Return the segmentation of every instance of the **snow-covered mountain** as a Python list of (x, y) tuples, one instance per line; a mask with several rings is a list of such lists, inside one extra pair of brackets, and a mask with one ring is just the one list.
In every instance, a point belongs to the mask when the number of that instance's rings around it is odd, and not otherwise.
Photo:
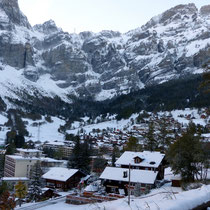
[(51, 97), (58, 96), (67, 102), (71, 102), (67, 95), (73, 95), (77, 97), (88, 97), (90, 96), (96, 100), (104, 100), (122, 94), (128, 93), (132, 90), (137, 90), (150, 85), (159, 84), (172, 79), (187, 77), (192, 74), (201, 73), (201, 68), (203, 64), (207, 62), (210, 56), (210, 6), (205, 6), (198, 10), (194, 4), (183, 5), (179, 5), (153, 18), (147, 23), (141, 27), (123, 34), (112, 31), (103, 31), (99, 33), (85, 32), (78, 34), (70, 34), (57, 27), (55, 23), (51, 20), (41, 25), (31, 26), (27, 19), (22, 13), (19, 8), (17, 0), (0, 0), (0, 97), (7, 103), (10, 98), (21, 99), (25, 93), (36, 97), (43, 96)]

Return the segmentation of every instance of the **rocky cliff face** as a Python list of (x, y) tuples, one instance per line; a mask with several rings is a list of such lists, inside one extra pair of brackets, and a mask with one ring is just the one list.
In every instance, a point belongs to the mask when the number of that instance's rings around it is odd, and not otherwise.
[[(9, 67), (13, 67), (13, 76), (22, 80), (19, 90), (29, 88), (38, 90), (42, 93), (63, 96), (68, 94), (72, 94), (81, 97), (86, 97), (90, 96), (98, 100), (103, 100), (123, 93), (127, 93), (133, 89), (139, 89), (151, 85), (162, 83), (169, 80), (181, 77), (186, 77), (190, 74), (199, 73), (203, 64), (209, 60), (210, 54), (210, 6), (205, 6), (198, 10), (194, 4), (183, 5), (179, 5), (150, 20), (150, 21), (141, 27), (124, 34), (112, 31), (103, 31), (97, 34), (90, 32), (83, 32), (79, 34), (71, 34), (64, 32), (51, 20), (41, 25), (36, 25), (32, 28), (26, 18), (19, 9), (17, 0), (0, 0), (0, 65), (4, 75)], [(9, 82), (16, 88), (17, 78)], [(5, 86), (5, 80), (0, 80), (0, 85), (9, 88), (8, 84)]]

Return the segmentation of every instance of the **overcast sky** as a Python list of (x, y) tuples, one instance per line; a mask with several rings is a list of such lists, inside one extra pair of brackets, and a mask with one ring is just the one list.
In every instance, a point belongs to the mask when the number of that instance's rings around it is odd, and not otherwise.
[(33, 25), (37, 24), (42, 23), (52, 18), (56, 23), (60, 27), (65, 31), (78, 33), (82, 31), (89, 31), (98, 32), (102, 30), (113, 30), (122, 32), (126, 32), (132, 29), (139, 27), (144, 24), (150, 19), (154, 16), (159, 14), (170, 8), (179, 4), (195, 3), (198, 8), (204, 5), (210, 4), (210, 0), (19, 0), (19, 4), (22, 11), (28, 18), (30, 23)]

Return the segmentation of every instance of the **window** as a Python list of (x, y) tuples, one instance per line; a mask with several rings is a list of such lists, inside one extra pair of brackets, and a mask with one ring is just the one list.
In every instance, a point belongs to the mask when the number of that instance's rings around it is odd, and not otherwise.
[(62, 188), (62, 184), (58, 183), (57, 182), (57, 187)]
[(48, 181), (46, 185), (50, 187), (54, 187), (56, 185), (53, 183), (49, 182)]
[(127, 178), (128, 176), (128, 171), (123, 171), (123, 178)]
[(140, 163), (144, 160), (137, 156), (135, 157), (134, 158), (134, 162), (136, 163)]

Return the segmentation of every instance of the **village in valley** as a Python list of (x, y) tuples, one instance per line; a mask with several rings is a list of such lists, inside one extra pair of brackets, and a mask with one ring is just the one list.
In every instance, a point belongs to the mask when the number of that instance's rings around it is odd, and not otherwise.
[(158, 0), (108, 1), (88, 0), (82, 1), (60, 0), (0, 0), (0, 210), (159, 210), (210, 210), (210, 9), (209, 0), (190, 0), (174, 1)]
[[(159, 195), (160, 202), (156, 204), (161, 206), (162, 200), (166, 201), (166, 194), (173, 202), (180, 193), (200, 187), (209, 182), (210, 177), (209, 168), (209, 159), (192, 161), (192, 164), (199, 164), (199, 168), (191, 171), (183, 171), (179, 161), (174, 161), (177, 151), (182, 152), (189, 149), (189, 155), (193, 156), (194, 152), (199, 152), (198, 145), (205, 150), (205, 158), (209, 156), (210, 138), (210, 121), (208, 109), (186, 109), (169, 112), (152, 113), (144, 111), (133, 115), (127, 120), (122, 119), (117, 121), (114, 116), (98, 117), (93, 120), (89, 118), (82, 118), (80, 122), (58, 125), (57, 133), (63, 135), (64, 140), (33, 141), (29, 139), (23, 142), (19, 138), (11, 142), (13, 132), (6, 127), (7, 123), (1, 124), (1, 132), (6, 134), (6, 144), (1, 151), (1, 191), (7, 190), (8, 205), (21, 209), (44, 208), (51, 207), (51, 201), (55, 201), (55, 205), (65, 205), (65, 209), (68, 205), (76, 209), (82, 206), (86, 209), (102, 208), (110, 203), (122, 201), (131, 206), (135, 203), (136, 207), (144, 205), (153, 206), (153, 201), (143, 200)], [(196, 146), (186, 148), (182, 145), (184, 151), (178, 150), (174, 146), (179, 139), (184, 139), (191, 138), (191, 142), (195, 141)], [(37, 138), (42, 139), (42, 132), (39, 125), (41, 121), (30, 121), (32, 126), (37, 128)], [(25, 128), (32, 131), (27, 122), (25, 117)], [(46, 123), (53, 124), (53, 120), (47, 119)], [(205, 203), (201, 198), (199, 205)], [(124, 206), (118, 209), (128, 208)], [(46, 132), (56, 132), (51, 130)]]

